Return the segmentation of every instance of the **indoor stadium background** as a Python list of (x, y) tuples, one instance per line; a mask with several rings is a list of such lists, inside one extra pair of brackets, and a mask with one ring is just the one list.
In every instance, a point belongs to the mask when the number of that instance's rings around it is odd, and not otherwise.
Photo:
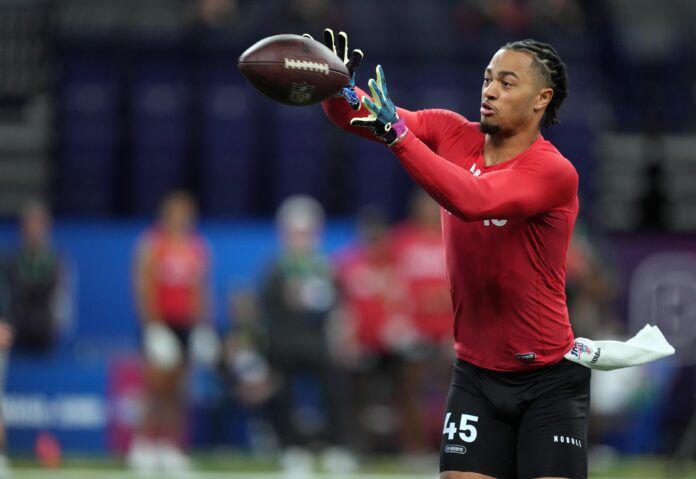
[[(247, 83), (236, 68), (240, 53), (261, 38), (278, 33), (309, 33), (319, 39), (325, 26), (348, 32), (351, 47), (365, 51), (357, 82), (364, 87), (378, 63), (383, 65), (395, 103), (409, 109), (444, 107), (478, 120), (482, 72), (493, 53), (508, 40), (533, 37), (553, 44), (569, 68), (570, 95), (560, 111), (561, 124), (543, 132), (580, 172), (581, 210), (576, 235), (574, 298), (582, 297), (572, 310), (585, 337), (634, 335), (645, 323), (657, 324), (677, 350), (676, 356), (633, 370), (594, 374), (591, 478), (696, 477), (696, 216), (696, 3), (688, 0), (339, 0), (0, 0), (0, 253), (10, 252), (18, 242), (17, 215), (28, 202), (43, 198), (54, 212), (53, 239), (63, 261), (58, 332), (52, 347), (40, 352), (12, 351), (2, 411), (8, 428), (8, 453), (17, 477), (128, 477), (122, 458), (140, 407), (139, 332), (132, 291), (132, 263), (138, 237), (150, 225), (163, 194), (182, 187), (193, 193), (200, 205), (200, 228), (211, 249), (213, 318), (219, 334), (235, 334), (229, 295), (256, 288), (279, 243), (273, 218), (279, 204), (291, 194), (314, 196), (327, 211), (322, 250), (333, 257), (357, 239), (356, 217), (368, 207), (380, 209), (392, 224), (407, 217), (414, 184), (385, 147), (341, 132), (327, 121), (320, 107), (291, 107), (272, 102)], [(279, 469), (277, 453), (260, 411), (245, 408), (214, 369), (196, 366), (189, 380), (188, 442), (199, 477), (270, 477)], [(398, 446), (398, 431), (394, 443), (360, 456), (364, 475), (436, 477), (436, 450), (411, 454)], [(299, 381), (296, 393), (307, 410), (316, 407), (316, 383)], [(428, 398), (445, 395), (447, 380), (429, 385)], [(443, 428), (435, 405), (435, 427)], [(41, 467), (59, 468), (42, 475)]]

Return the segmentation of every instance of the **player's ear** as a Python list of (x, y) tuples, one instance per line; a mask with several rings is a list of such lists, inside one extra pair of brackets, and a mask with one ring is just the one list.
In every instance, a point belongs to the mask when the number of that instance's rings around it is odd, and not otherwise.
[(539, 91), (537, 96), (536, 101), (534, 105), (534, 112), (542, 110), (547, 107), (551, 100), (553, 96), (553, 88), (544, 88)]

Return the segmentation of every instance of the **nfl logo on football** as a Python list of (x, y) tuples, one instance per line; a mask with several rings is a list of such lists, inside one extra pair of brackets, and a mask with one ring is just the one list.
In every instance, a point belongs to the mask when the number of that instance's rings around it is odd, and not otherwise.
[(307, 82), (298, 83), (293, 81), (292, 85), (289, 100), (294, 103), (305, 103), (310, 100), (315, 87)]

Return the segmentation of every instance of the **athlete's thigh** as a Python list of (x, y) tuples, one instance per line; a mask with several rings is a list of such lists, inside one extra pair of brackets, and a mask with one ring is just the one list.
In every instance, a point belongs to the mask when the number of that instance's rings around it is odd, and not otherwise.
[(528, 479), (548, 477), (559, 477), (573, 479), (587, 479), (587, 434), (590, 394), (590, 370), (574, 363), (569, 362), (550, 381), (546, 386), (554, 386), (531, 403), (522, 416), (517, 441), (518, 469), (519, 479)]
[[(452, 383), (448, 395), (440, 457), (440, 473), (452, 471), (476, 473), (501, 479), (515, 479), (516, 455), (516, 428), (499, 418), (495, 413), (490, 402), (473, 388), (465, 388)], [(456, 474), (444, 475), (440, 477), (462, 477)]]

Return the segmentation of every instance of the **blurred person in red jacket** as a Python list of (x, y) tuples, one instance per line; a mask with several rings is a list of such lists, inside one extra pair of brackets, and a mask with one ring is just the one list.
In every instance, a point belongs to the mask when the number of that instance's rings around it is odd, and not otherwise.
[(453, 314), (446, 272), (443, 243), (441, 233), (439, 205), (423, 191), (418, 188), (411, 198), (410, 213), (407, 219), (393, 228), (393, 249), (396, 272), (406, 289), (406, 306), (409, 322), (414, 328), (416, 339), (412, 344), (407, 371), (404, 383), (408, 391), (406, 395), (414, 399), (410, 414), (411, 428), (409, 436), (409, 448), (412, 453), (422, 453), (430, 451), (439, 444), (440, 437), (441, 415), (444, 408), (444, 391), (437, 392), (439, 399), (432, 406), (428, 400), (428, 392), (433, 382), (443, 385), (449, 375), (452, 359), (452, 342)]
[(399, 315), (399, 309), (403, 309), (405, 292), (395, 272), (394, 265), (393, 243), (389, 234), (389, 226), (383, 213), (377, 209), (367, 208), (360, 213), (358, 219), (358, 240), (339, 254), (336, 260), (337, 274), (340, 289), (341, 305), (341, 340), (339, 356), (342, 363), (351, 364), (368, 361), (392, 351), (401, 340), (389, 336), (390, 324), (404, 320), (403, 313)]
[(184, 427), (185, 409), (185, 383), (190, 343), (194, 327), (204, 321), (209, 312), (209, 251), (205, 240), (195, 229), (197, 214), (195, 199), (185, 191), (176, 191), (164, 197), (156, 224), (147, 231), (139, 241), (135, 262), (134, 281), (136, 302), (143, 330), (147, 402), (139, 434), (132, 444), (128, 459), (129, 463), (134, 469), (148, 472), (154, 469), (181, 470), (189, 467), (188, 460), (180, 446)]
[[(399, 281), (394, 267), (392, 243), (385, 215), (376, 208), (366, 208), (358, 216), (358, 239), (337, 257), (336, 264), (340, 299), (332, 336), (333, 345), (331, 349), (338, 363), (349, 372), (351, 387), (352, 424), (355, 444), (361, 451), (394, 453), (396, 445), (395, 436), (397, 425), (409, 421), (407, 406), (410, 398), (405, 398), (397, 387), (403, 372), (404, 362), (401, 352), (413, 342), (414, 332), (403, 310), (405, 299), (405, 289)], [(393, 402), (399, 417), (394, 413)]]
[(393, 234), (395, 260), (398, 273), (407, 285), (410, 304), (410, 315), (419, 334), (427, 343), (439, 344), (445, 342), (447, 347), (451, 347), (453, 314), (446, 274), (443, 244), (441, 234), (439, 205), (423, 191), (418, 189), (412, 197), (409, 217), (402, 223), (394, 227)]

